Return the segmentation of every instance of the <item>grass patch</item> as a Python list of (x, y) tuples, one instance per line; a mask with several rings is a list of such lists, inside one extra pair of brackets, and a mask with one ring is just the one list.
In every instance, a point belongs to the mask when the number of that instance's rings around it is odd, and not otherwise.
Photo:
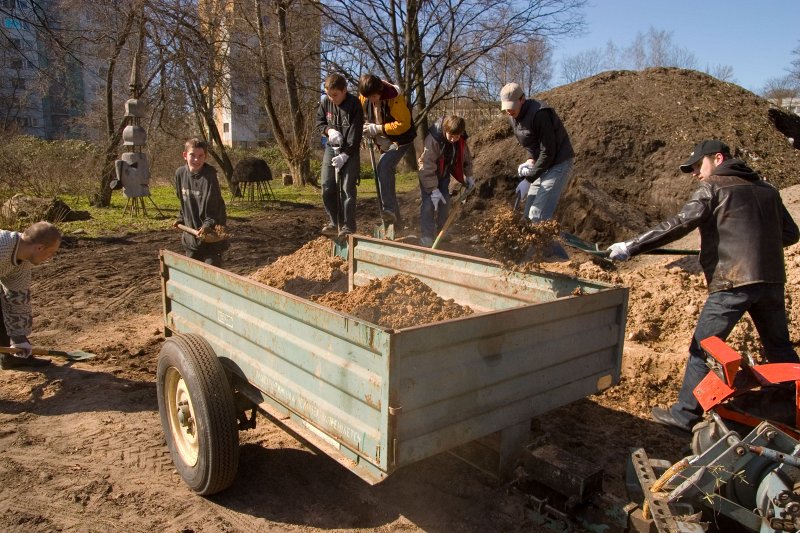
[[(131, 215), (130, 208), (126, 209), (129, 199), (125, 198), (121, 191), (113, 191), (110, 208), (98, 208), (90, 206), (87, 200), (77, 197), (62, 199), (75, 211), (89, 211), (92, 218), (86, 221), (63, 222), (58, 224), (66, 234), (81, 234), (90, 237), (97, 237), (110, 234), (129, 233), (133, 234), (166, 229), (173, 223), (179, 211), (179, 201), (171, 184), (151, 182), (151, 196), (140, 199), (139, 206), (143, 202), (147, 217), (141, 209), (136, 217)], [(270, 186), (278, 202), (302, 203), (321, 207), (321, 191), (313, 186), (298, 187), (284, 185), (273, 179)], [(274, 202), (246, 202), (239, 200), (232, 202), (230, 193), (223, 181), (223, 193), (229, 217), (249, 219), (274, 207)], [(401, 194), (418, 188), (418, 177), (416, 171), (397, 174), (396, 193)], [(358, 188), (358, 197), (362, 199), (376, 198), (375, 180), (363, 177)]]

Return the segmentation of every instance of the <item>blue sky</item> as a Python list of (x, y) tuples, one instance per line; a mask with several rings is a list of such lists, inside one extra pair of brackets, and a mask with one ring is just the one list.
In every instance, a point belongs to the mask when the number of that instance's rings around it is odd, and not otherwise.
[(800, 46), (800, 0), (723, 0), (715, 2), (706, 2), (695, 0), (589, 0), (590, 4), (585, 11), (587, 26), (585, 36), (563, 38), (555, 44), (553, 49), (554, 71), (553, 82), (561, 85), (561, 60), (592, 48), (603, 48), (610, 39), (619, 48), (630, 46), (638, 32), (646, 34), (651, 27), (672, 32), (672, 43), (693, 53), (701, 70), (719, 65), (730, 65), (733, 69), (734, 83), (757, 93), (768, 79), (786, 75), (793, 59), (792, 51)]

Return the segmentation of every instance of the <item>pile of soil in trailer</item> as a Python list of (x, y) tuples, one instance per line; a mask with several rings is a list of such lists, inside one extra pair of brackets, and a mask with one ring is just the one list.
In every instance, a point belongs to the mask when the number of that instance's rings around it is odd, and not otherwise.
[(381, 326), (396, 329), (436, 322), (472, 314), (472, 309), (457, 304), (452, 300), (444, 300), (429, 287), (413, 276), (397, 275), (371, 281), (368, 285), (356, 288), (347, 293), (347, 264), (338, 256), (332, 256), (331, 241), (322, 236), (305, 245), (293, 254), (281, 257), (271, 264), (261, 268), (249, 276), (253, 279), (301, 297), (311, 299), (329, 307), (358, 317)]
[[(551, 105), (563, 120), (575, 150), (572, 179), (559, 205), (556, 218), (566, 229), (588, 240), (609, 243), (624, 239), (675, 213), (697, 184), (691, 175), (680, 173), (678, 166), (689, 154), (696, 143), (707, 138), (718, 138), (727, 142), (735, 154), (780, 189), (800, 182), (800, 117), (775, 108), (766, 100), (738, 86), (695, 71), (671, 68), (655, 68), (642, 71), (609, 71), (534, 96)], [(475, 161), (475, 176), (480, 185), (480, 198), (467, 203), (481, 215), (493, 206), (492, 200), (510, 202), (519, 179), (516, 175), (517, 165), (529, 156), (513, 136), (507, 119), (498, 114), (498, 119), (471, 137)]]
[(333, 292), (314, 298), (317, 302), (358, 317), (375, 324), (394, 329), (398, 329), (426, 324), (466, 316), (473, 313), (471, 308), (457, 304), (451, 299), (445, 300), (440, 297), (429, 287), (415, 277), (405, 274), (397, 274), (383, 278), (371, 280), (367, 285), (358, 287), (349, 292)]
[(259, 269), (251, 274), (250, 278), (262, 283), (304, 298), (308, 298), (332, 291), (347, 291), (347, 264), (342, 258), (332, 255), (332, 248), (331, 241), (324, 237), (319, 237), (307, 243), (298, 250), (292, 254), (279, 257), (276, 261)]

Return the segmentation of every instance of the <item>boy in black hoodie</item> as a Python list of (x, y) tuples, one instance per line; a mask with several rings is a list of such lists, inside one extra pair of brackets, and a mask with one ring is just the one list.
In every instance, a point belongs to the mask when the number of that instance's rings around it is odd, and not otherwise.
[(186, 256), (218, 267), (222, 267), (222, 255), (229, 246), (228, 239), (216, 242), (206, 242), (203, 237), (206, 233), (213, 232), (217, 226), (225, 227), (227, 221), (226, 208), (221, 192), (215, 168), (206, 163), (207, 155), (207, 142), (192, 137), (185, 144), (185, 150), (182, 155), (187, 164), (177, 169), (175, 175), (175, 189), (180, 202), (180, 212), (172, 225), (175, 229), (180, 224), (199, 231), (197, 238), (185, 231), (181, 237)]
[(668, 409), (654, 407), (652, 417), (656, 422), (690, 431), (692, 427), (702, 417), (702, 409), (692, 392), (708, 372), (700, 341), (712, 336), (725, 340), (745, 311), (749, 314), (759, 334), (767, 360), (771, 363), (800, 362), (789, 337), (784, 298), (785, 274), (783, 248), (799, 241), (800, 231), (783, 204), (779, 192), (739, 159), (732, 158), (728, 146), (718, 140), (707, 140), (698, 144), (680, 169), (699, 178), (700, 184), (680, 213), (629, 241), (615, 243), (609, 248), (611, 260), (624, 260), (676, 240), (699, 228), (701, 239), (699, 260), (706, 278), (709, 294), (699, 318), (691, 343), (682, 386), (677, 402)]

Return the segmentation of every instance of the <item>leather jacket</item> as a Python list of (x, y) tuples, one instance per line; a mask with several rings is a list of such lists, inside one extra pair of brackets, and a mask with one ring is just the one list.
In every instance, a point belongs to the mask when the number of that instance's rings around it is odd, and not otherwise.
[(705, 274), (709, 293), (757, 283), (786, 283), (783, 248), (799, 241), (800, 231), (783, 204), (779, 192), (739, 159), (729, 159), (719, 164), (710, 177), (701, 181), (699, 186), (678, 214), (625, 243), (631, 255), (642, 253), (681, 238), (694, 229), (699, 228), (701, 239), (700, 262)]

